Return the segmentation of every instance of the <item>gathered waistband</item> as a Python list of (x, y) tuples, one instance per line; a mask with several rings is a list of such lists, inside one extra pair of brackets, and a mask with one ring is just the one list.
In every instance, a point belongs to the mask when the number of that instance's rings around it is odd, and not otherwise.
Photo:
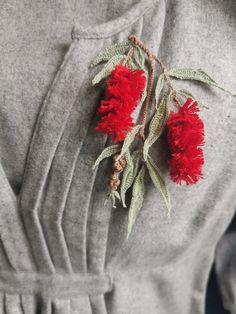
[(96, 295), (103, 294), (112, 290), (112, 282), (110, 274), (104, 273), (99, 274), (91, 273), (53, 274), (30, 272), (21, 272), (0, 271), (0, 291), (4, 292), (22, 294), (36, 294), (45, 295), (51, 297), (65, 297), (67, 298), (74, 297), (78, 295)]

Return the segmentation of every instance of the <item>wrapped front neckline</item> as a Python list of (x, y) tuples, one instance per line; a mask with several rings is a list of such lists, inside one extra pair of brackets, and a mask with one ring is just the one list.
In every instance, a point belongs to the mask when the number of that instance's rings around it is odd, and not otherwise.
[(139, 20), (139, 18), (143, 16), (147, 10), (156, 3), (152, 0), (141, 0), (140, 2), (134, 5), (127, 11), (122, 15), (116, 18), (100, 24), (89, 26), (85, 26), (77, 22), (76, 22), (71, 34), (72, 39), (86, 38), (90, 39), (103, 38), (107, 38), (116, 34), (124, 30)]

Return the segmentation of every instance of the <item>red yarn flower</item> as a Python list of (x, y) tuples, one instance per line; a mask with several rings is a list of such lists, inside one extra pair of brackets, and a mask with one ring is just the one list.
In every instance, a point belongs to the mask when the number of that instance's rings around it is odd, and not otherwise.
[(178, 112), (171, 112), (167, 120), (168, 133), (167, 137), (171, 153), (171, 158), (169, 162), (171, 179), (178, 184), (181, 184), (184, 180), (187, 185), (196, 183), (202, 176), (202, 168), (204, 161), (203, 151), (201, 147), (204, 143), (204, 125), (198, 114), (199, 110), (197, 102), (190, 98), (188, 98), (183, 106), (179, 110)]
[(105, 99), (102, 100), (96, 114), (101, 116), (99, 123), (96, 128), (97, 131), (110, 135), (114, 135), (113, 142), (119, 141), (123, 141), (126, 135), (126, 133), (130, 131), (134, 125), (133, 119), (131, 115), (137, 106), (138, 102), (145, 87), (146, 82), (146, 78), (143, 70), (133, 70), (120, 64), (115, 66), (111, 74), (106, 83)]

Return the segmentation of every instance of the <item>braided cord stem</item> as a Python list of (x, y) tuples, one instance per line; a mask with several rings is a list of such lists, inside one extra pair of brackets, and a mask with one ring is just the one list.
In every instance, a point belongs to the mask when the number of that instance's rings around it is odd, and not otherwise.
[[(134, 35), (130, 35), (127, 39), (133, 43), (133, 44), (138, 46), (146, 53), (151, 67), (150, 74), (151, 79), (149, 81), (149, 85), (153, 85), (154, 75), (154, 70), (152, 74), (153, 60), (154, 60), (159, 64), (163, 73), (166, 83), (171, 91), (173, 100), (174, 100), (175, 104), (179, 107), (181, 106), (177, 98), (177, 94), (171, 82), (171, 80), (166, 67), (162, 61), (156, 56), (154, 55), (148, 47), (146, 47), (144, 43)], [(148, 109), (151, 96), (148, 97), (148, 89), (146, 99), (148, 103), (149, 104), (144, 103), (144, 107), (141, 120), (144, 124), (146, 121), (147, 111)], [(143, 130), (145, 126), (141, 125), (143, 126)]]

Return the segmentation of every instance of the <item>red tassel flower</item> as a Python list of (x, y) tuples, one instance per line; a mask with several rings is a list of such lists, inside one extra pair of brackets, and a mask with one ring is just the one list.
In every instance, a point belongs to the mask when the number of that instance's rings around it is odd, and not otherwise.
[(203, 151), (201, 147), (204, 143), (204, 125), (198, 114), (199, 110), (197, 102), (190, 98), (188, 98), (183, 106), (176, 112), (171, 112), (167, 120), (168, 135), (167, 136), (172, 158), (169, 161), (171, 179), (176, 183), (181, 184), (184, 180), (187, 185), (197, 183), (200, 178), (202, 178), (202, 168), (204, 161)]
[(133, 128), (134, 124), (131, 114), (136, 108), (146, 84), (146, 78), (143, 70), (133, 70), (120, 64), (115, 66), (111, 74), (106, 83), (105, 99), (102, 100), (98, 109), (97, 114), (101, 116), (99, 123), (96, 128), (97, 131), (110, 135), (114, 135), (113, 142), (119, 141), (123, 141), (127, 133)]

